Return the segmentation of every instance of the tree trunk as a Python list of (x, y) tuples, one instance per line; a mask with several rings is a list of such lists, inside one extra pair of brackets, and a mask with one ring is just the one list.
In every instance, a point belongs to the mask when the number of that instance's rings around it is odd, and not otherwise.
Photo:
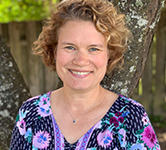
[(104, 80), (102, 81), (102, 85), (107, 89), (111, 90), (117, 93), (120, 93), (127, 96), (131, 96), (131, 95), (135, 88), (140, 78), (143, 71), (148, 54), (158, 22), (160, 18), (160, 11), (163, 5), (165, 0), (136, 0), (138, 1), (132, 0), (110, 0), (113, 4), (119, 8), (120, 12), (121, 12), (127, 15), (126, 16), (128, 27), (132, 32), (134, 37), (134, 40), (130, 42), (129, 47), (128, 45), (128, 50), (125, 54), (125, 63), (123, 69), (119, 70), (120, 71), (115, 72), (113, 76), (105, 76)]
[(24, 101), (30, 97), (30, 95), (22, 77), (21, 73), (20, 73), (16, 64), (11, 54), (9, 49), (5, 44), (5, 43), (1, 41), (1, 37), (0, 40), (0, 121), (0, 145), (3, 149), (4, 150), (9, 149), (9, 145), (12, 132), (17, 112), (23, 101)]

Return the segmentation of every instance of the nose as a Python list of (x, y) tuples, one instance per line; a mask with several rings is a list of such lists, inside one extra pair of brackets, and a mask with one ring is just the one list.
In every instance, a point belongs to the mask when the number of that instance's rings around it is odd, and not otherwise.
[(74, 64), (80, 66), (84, 66), (89, 65), (89, 57), (86, 51), (77, 51), (77, 53), (76, 53), (74, 58), (73, 61)]

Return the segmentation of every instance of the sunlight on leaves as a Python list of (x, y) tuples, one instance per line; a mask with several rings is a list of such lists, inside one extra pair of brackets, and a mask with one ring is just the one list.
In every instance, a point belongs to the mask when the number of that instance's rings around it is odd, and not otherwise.
[(49, 15), (50, 6), (52, 6), (52, 4), (57, 2), (59, 0), (1, 0), (0, 3), (0, 23), (5, 23), (13, 21), (17, 21), (19, 22), (24, 21), (37, 20), (41, 20), (47, 18)]

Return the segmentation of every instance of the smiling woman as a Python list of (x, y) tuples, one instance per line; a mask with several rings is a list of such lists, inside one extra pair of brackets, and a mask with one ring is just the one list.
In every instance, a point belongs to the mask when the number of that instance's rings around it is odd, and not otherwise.
[(52, 17), (49, 21), (48, 25), (44, 27), (42, 32), (37, 40), (33, 49), (35, 53), (43, 56), (44, 63), (49, 67), (56, 71), (63, 82), (63, 87), (59, 89), (30, 99), (25, 102), (20, 109), (14, 128), (11, 144), (11, 150), (48, 149), (46, 150), (61, 149), (70, 150), (78, 149), (89, 150), (96, 149), (100, 150), (109, 149), (115, 150), (122, 149), (133, 149), (137, 148), (146, 149), (160, 149), (156, 136), (145, 110), (142, 105), (131, 99), (107, 90), (100, 86), (100, 83), (106, 73), (112, 72), (114, 68), (122, 64), (123, 56), (127, 43), (130, 32), (125, 26), (124, 15), (118, 13), (112, 4), (105, 0), (64, 0), (58, 5), (57, 10), (53, 12)]
[(80, 21), (76, 20), (74, 21), (69, 21), (64, 24), (59, 31), (59, 37), (58, 42), (55, 59), (56, 59), (56, 70), (59, 76), (63, 82), (64, 83), (64, 87), (68, 87), (76, 89), (85, 89), (90, 91), (91, 90), (95, 87), (101, 85), (99, 85), (105, 74), (108, 60), (108, 53), (106, 40), (104, 36), (99, 32), (96, 29), (93, 23), (89, 21)]
[(80, 1), (82, 0), (75, 1), (73, 0), (69, 1), (63, 0), (57, 7), (57, 11), (53, 11), (51, 19), (47, 22), (47, 25), (43, 27), (43, 30), (39, 38), (34, 44), (34, 45), (33, 49), (35, 53), (43, 56), (43, 58), (45, 65), (49, 67), (53, 70), (56, 71), (56, 67), (54, 63), (54, 55), (56, 52), (56, 48), (58, 43), (59, 29), (67, 22), (72, 20), (76, 20), (89, 21), (93, 23), (97, 31), (102, 34), (106, 38), (108, 50), (109, 50), (109, 57), (107, 69), (107, 72), (111, 72), (114, 68), (115, 67), (120, 67), (123, 63), (123, 55), (127, 47), (127, 43), (128, 39), (131, 35), (129, 30), (126, 28), (125, 23), (124, 14), (118, 14), (115, 8), (112, 4), (106, 0), (102, 1), (101, 0), (97, 1)]

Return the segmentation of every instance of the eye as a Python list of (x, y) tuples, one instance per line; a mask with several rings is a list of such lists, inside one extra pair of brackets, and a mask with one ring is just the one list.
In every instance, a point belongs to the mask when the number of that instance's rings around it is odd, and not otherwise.
[(99, 49), (95, 48), (90, 48), (90, 51), (99, 51)]
[(64, 47), (69, 50), (74, 50), (75, 48), (71, 46), (66, 46), (68, 47)]

